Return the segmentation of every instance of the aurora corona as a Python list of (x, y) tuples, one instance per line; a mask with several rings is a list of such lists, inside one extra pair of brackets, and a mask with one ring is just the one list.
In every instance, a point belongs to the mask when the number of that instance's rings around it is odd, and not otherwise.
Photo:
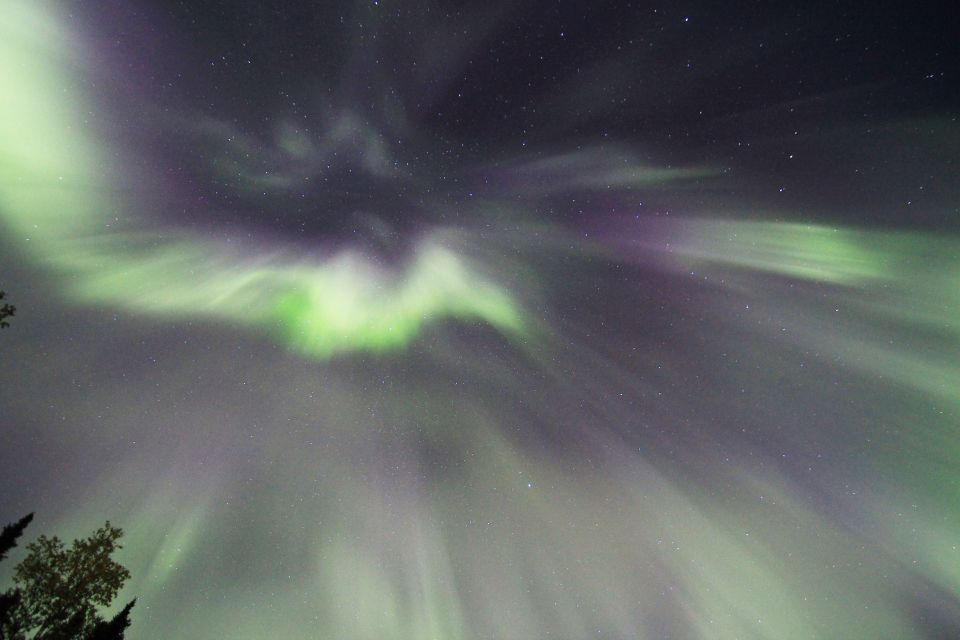
[[(934, 95), (867, 77), (850, 89), (796, 52), (828, 41), (848, 75), (870, 69), (821, 23), (792, 10), (752, 28), (753, 14), (692, 6), (688, 15), (634, 4), (381, 2), (197, 3), (2, 0), (0, 15), (0, 284), (18, 302), (17, 322), (0, 336), (0, 352), (19, 372), (1, 385), (0, 508), (8, 519), (36, 509), (40, 528), (68, 537), (108, 517), (125, 528), (134, 612), (129, 638), (308, 638), (425, 640), (650, 639), (934, 639), (960, 634), (960, 390), (960, 237), (955, 228), (957, 123)], [(760, 72), (765, 55), (803, 79), (779, 94)], [(929, 86), (946, 57), (939, 47), (921, 63)], [(883, 42), (871, 22), (849, 38)]]

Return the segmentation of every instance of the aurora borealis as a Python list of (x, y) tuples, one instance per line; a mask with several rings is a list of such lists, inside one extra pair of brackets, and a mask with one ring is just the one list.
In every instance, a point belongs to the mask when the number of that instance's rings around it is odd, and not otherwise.
[(35, 510), (34, 531), (77, 537), (109, 519), (127, 532), (121, 560), (133, 576), (120, 598), (138, 597), (128, 638), (309, 638), (345, 640), (939, 639), (960, 637), (960, 206), (957, 46), (946, 15), (907, 4), (667, 5), (626, 2), (300, 2), (0, 0), (0, 283), (18, 312), (0, 335), (0, 511), (7, 522)]

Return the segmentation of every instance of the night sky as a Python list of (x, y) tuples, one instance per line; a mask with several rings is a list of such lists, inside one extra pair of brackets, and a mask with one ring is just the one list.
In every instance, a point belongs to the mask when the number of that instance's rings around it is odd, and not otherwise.
[(108, 519), (126, 532), (119, 559), (133, 574), (117, 603), (137, 596), (130, 639), (515, 640), (943, 640), (960, 637), (960, 242), (960, 10), (910, 2), (342, 1), (0, 0), (0, 285), (18, 311), (0, 337), (0, 521), (37, 512), (27, 535), (84, 536)]

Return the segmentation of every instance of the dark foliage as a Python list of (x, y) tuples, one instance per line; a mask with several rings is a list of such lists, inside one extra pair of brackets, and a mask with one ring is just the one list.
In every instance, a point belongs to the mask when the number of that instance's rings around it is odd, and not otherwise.
[(4, 526), (0, 534), (0, 561), (6, 559), (8, 552), (17, 546), (16, 541), (23, 533), (28, 524), (33, 520), (33, 512), (19, 520), (18, 522)]
[(116, 615), (110, 621), (101, 620), (96, 623), (87, 637), (87, 640), (116, 640), (124, 638), (124, 630), (130, 626), (130, 613), (137, 600), (135, 599), (130, 602)]
[[(7, 303), (3, 303), (0, 307), (0, 328), (5, 328), (9, 327), (9, 323), (6, 320), (6, 318), (15, 316), (16, 307)], [(0, 300), (4, 299), (6, 295), (4, 291), (0, 291)]]
[[(125, 629), (130, 625), (130, 613), (135, 601), (131, 601), (113, 618), (105, 620), (99, 614), (96, 608), (109, 605), (129, 576), (128, 570), (112, 559), (111, 554), (121, 546), (117, 543), (122, 536), (122, 530), (107, 523), (86, 539), (74, 540), (68, 549), (58, 537), (40, 536), (36, 541), (26, 545), (27, 557), (15, 567), (14, 577), (15, 587), (0, 596), (0, 640), (123, 640)], [(32, 513), (14, 524), (8, 525), (0, 532), (0, 559), (5, 558), (32, 519)]]

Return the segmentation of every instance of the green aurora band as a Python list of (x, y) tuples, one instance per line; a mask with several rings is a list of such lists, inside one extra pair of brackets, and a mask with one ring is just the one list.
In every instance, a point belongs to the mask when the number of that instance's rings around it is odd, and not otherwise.
[(421, 241), (404, 273), (396, 274), (373, 263), (358, 252), (344, 251), (322, 262), (283, 255), (250, 260), (225, 243), (168, 230), (150, 230), (130, 212), (137, 207), (116, 194), (108, 177), (119, 171), (82, 117), (89, 103), (69, 72), (85, 50), (42, 3), (13, 1), (0, 6), (0, 75), (5, 85), (0, 104), (0, 217), (40, 263), (57, 271), (69, 282), (67, 294), (86, 304), (109, 304), (159, 317), (205, 318), (266, 330), (302, 354), (322, 358), (346, 351), (384, 351), (406, 346), (427, 324), (446, 318), (477, 319), (515, 337), (525, 329), (520, 308), (507, 292), (475, 271), (464, 259), (431, 238)]
[[(884, 491), (897, 497), (897, 504), (909, 503), (912, 513), (906, 518), (903, 506), (876, 509), (873, 517), (887, 551), (894, 554), (910, 548), (911, 562), (948, 592), (960, 598), (960, 554), (957, 543), (960, 520), (960, 370), (960, 243), (955, 235), (930, 232), (849, 229), (826, 224), (687, 219), (667, 246), (638, 240), (645, 250), (670, 254), (664, 264), (699, 278), (706, 277), (733, 301), (743, 302), (759, 317), (757, 334), (784, 339), (805, 353), (828, 354), (836, 364), (907, 396), (900, 404), (890, 404), (878, 422), (889, 426), (863, 437), (874, 444), (873, 471), (884, 476)], [(773, 276), (788, 278), (789, 295), (783, 295), (784, 283), (769, 279)], [(793, 286), (807, 281), (817, 285), (813, 290)], [(924, 419), (917, 417), (932, 412), (935, 417)]]

